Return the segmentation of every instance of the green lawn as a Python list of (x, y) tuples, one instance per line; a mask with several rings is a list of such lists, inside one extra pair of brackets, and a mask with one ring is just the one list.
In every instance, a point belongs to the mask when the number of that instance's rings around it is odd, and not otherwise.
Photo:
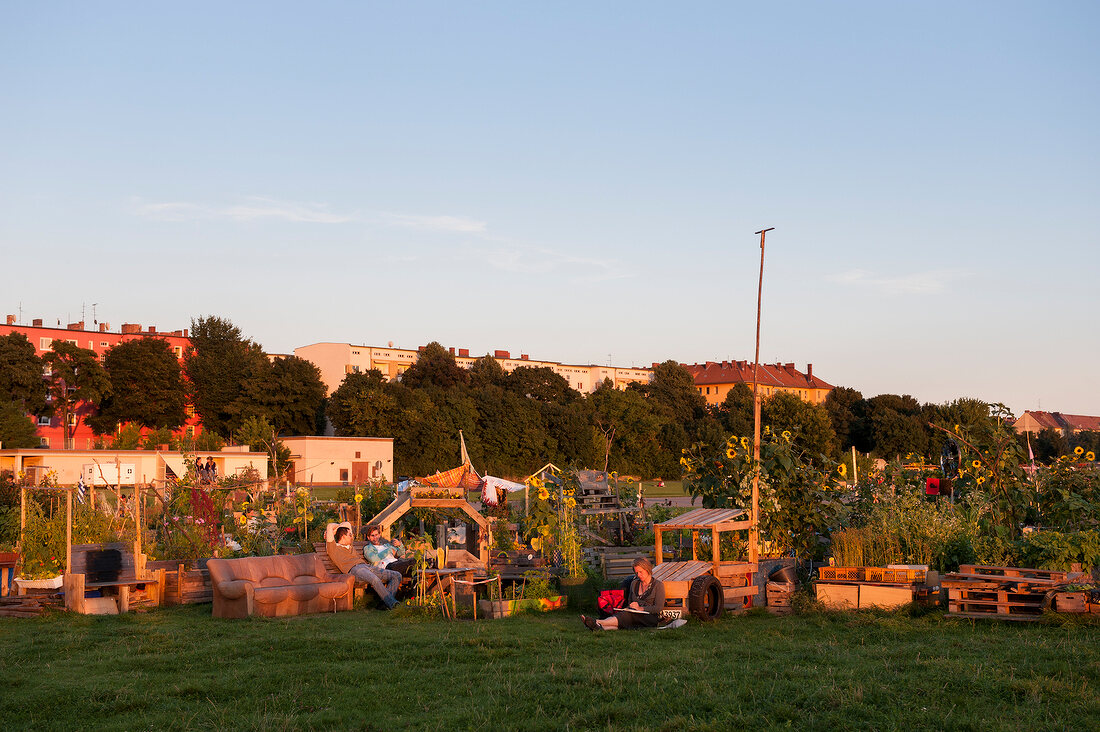
[(4, 729), (450, 729), (751, 729), (785, 727), (827, 729), (1096, 729), (1100, 723), (1100, 626), (1082, 623), (1020, 624), (945, 620), (941, 615), (819, 614), (775, 617), (759, 612), (675, 630), (593, 633), (583, 630), (575, 611), (476, 622), (415, 619), (371, 610), (274, 620), (212, 620), (208, 604), (116, 617), (55, 616), (32, 620), (0, 619), (0, 726)]

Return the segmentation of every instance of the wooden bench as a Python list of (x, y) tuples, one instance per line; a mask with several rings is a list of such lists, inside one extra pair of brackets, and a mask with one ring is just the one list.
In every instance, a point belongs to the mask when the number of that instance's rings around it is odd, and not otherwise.
[[(84, 544), (72, 546), (71, 565), (64, 578), (65, 607), (71, 611), (83, 614), (113, 614), (127, 612), (131, 609), (131, 590), (142, 591), (145, 596), (142, 604), (159, 605), (162, 578), (149, 575), (145, 569), (145, 555), (136, 556), (126, 548), (130, 545), (122, 543), (105, 544)], [(89, 581), (88, 562), (91, 552), (115, 550), (120, 553), (121, 567), (117, 578), (107, 581)], [(88, 591), (99, 591), (101, 598), (85, 597)]]

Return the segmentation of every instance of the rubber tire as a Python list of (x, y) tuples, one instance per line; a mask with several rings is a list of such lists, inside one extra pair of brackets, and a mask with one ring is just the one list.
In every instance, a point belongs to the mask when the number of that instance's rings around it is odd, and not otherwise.
[(722, 588), (717, 578), (711, 575), (703, 575), (693, 579), (687, 598), (687, 604), (689, 612), (698, 619), (704, 621), (711, 621), (721, 617), (724, 611), (724, 601)]

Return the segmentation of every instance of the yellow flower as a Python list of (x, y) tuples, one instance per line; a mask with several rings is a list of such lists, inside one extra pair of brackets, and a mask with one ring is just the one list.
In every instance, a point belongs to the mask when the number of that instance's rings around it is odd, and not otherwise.
[(686, 467), (690, 465), (690, 461), (685, 457), (681, 457), (679, 462), (682, 466)]
[(243, 514), (241, 514), (239, 518), (239, 524), (244, 527), (247, 523), (247, 517)]
[(1087, 461), (1095, 461), (1095, 453), (1092, 451), (1090, 451), (1086, 453), (1085, 457)]
[(734, 448), (731, 448), (727, 449), (726, 454), (727, 458), (732, 459), (736, 458), (736, 451)]
[(566, 504), (567, 508), (571, 509), (575, 507), (576, 505), (576, 500), (571, 497), (570, 497), (566, 499)]
[(547, 500), (549, 496), (549, 493), (545, 487), (540, 487), (538, 491), (538, 498), (541, 500)]
[(985, 482), (985, 478), (981, 476), (979, 476), (976, 481), (979, 485)]
[(842, 476), (846, 476), (846, 464), (841, 463), (843, 464), (839, 464), (837, 469), (839, 474)]
[(356, 503), (360, 503), (362, 502), (364, 498), (362, 494), (357, 493), (354, 498), (354, 499)]
[(976, 459), (972, 461), (972, 466), (975, 468), (981, 468), (981, 461)]
[(742, 447), (747, 450), (749, 448), (750, 444), (748, 437), (742, 437), (741, 440)]
[(954, 426), (954, 432), (957, 433), (960, 431), (960, 426), (961, 425), (957, 424), (955, 425)]
[(1082, 447), (1079, 446), (1074, 449), (1074, 454), (1079, 456), (1083, 454), (1084, 450)]
[(791, 440), (791, 436), (792, 436), (790, 431), (784, 430), (782, 433), (783, 438), (788, 442), (792, 441)]

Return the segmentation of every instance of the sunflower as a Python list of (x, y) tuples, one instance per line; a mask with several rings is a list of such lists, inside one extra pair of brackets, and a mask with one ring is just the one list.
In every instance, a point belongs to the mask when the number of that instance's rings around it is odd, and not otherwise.
[(1079, 456), (1083, 454), (1085, 452), (1084, 451), (1083, 447), (1079, 446), (1074, 449), (1074, 454)]
[(735, 449), (731, 447), (731, 448), (727, 449), (726, 453), (726, 457), (730, 459), (734, 459), (735, 458), (737, 453)]
[(549, 494), (548, 490), (544, 487), (540, 487), (538, 490), (538, 498), (541, 500), (546, 500), (549, 498)]
[(975, 468), (980, 468), (981, 466), (981, 461), (976, 459), (972, 461), (972, 466)]
[(242, 513), (239, 518), (239, 524), (244, 527), (247, 523), (247, 519), (246, 515)]
[(361, 503), (364, 499), (363, 495), (361, 493), (357, 493), (354, 498), (355, 502), (357, 503)]
[(690, 461), (685, 457), (681, 457), (679, 462), (682, 466), (687, 467), (690, 465)]
[(846, 471), (846, 464), (842, 464), (844, 463), (838, 465), (837, 469), (838, 473), (842, 476), (846, 476), (847, 469)]
[(1090, 451), (1085, 454), (1085, 459), (1090, 462), (1095, 461), (1095, 453), (1092, 451)]
[(979, 476), (976, 481), (979, 485), (985, 482), (985, 477)]
[(790, 431), (784, 430), (782, 433), (782, 437), (788, 442), (790, 442), (792, 436)]
[(749, 448), (750, 444), (748, 437), (742, 437), (741, 440), (741, 444), (743, 448), (747, 450)]

